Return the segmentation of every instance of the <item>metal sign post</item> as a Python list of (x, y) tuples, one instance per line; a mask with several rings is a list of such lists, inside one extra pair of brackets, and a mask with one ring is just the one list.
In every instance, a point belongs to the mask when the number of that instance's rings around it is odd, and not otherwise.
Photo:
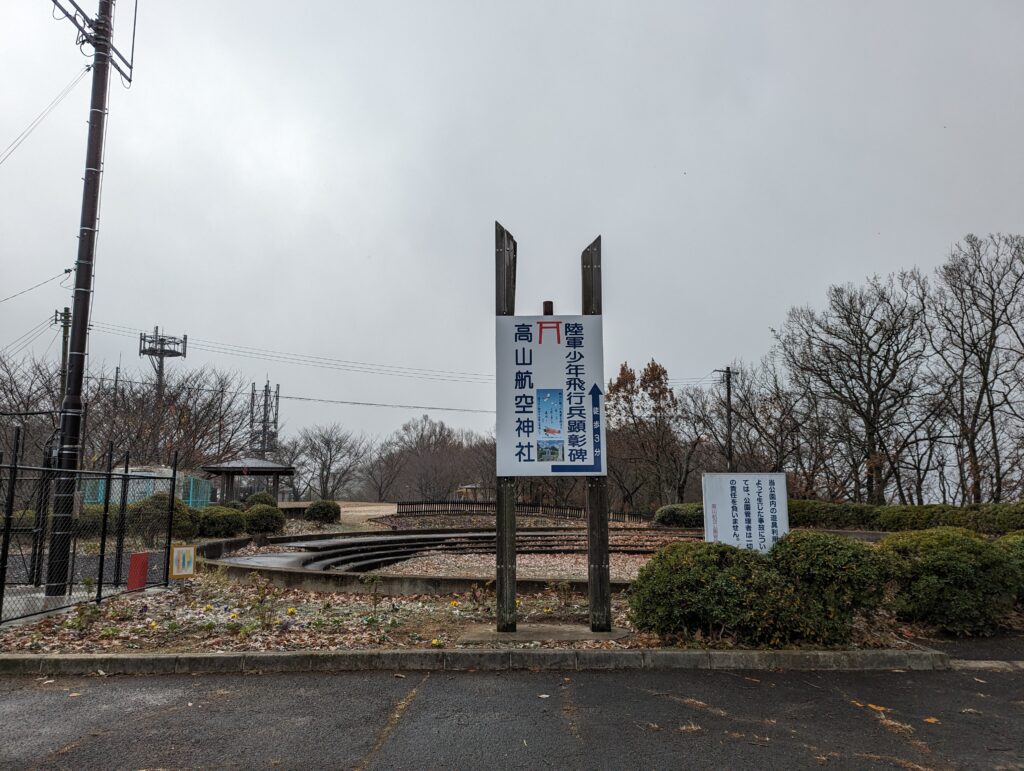
[(497, 321), (496, 326), (497, 377), (497, 570), (498, 632), (515, 631), (515, 477), (588, 476), (588, 580), (592, 631), (609, 631), (611, 627), (608, 534), (607, 456), (605, 439), (603, 343), (600, 268), (600, 237), (582, 253), (583, 316), (554, 316), (552, 305), (546, 302), (544, 316), (514, 316), (515, 240), (496, 222)]

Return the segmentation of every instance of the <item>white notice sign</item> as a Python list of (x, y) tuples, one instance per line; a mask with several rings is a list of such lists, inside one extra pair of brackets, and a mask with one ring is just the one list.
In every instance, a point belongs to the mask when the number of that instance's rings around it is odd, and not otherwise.
[(702, 478), (705, 533), (705, 541), (723, 543), (742, 548), (766, 552), (789, 531), (787, 487), (785, 473), (754, 473), (730, 472), (726, 473), (704, 473)]
[(554, 476), (563, 475), (606, 476), (602, 316), (497, 316), (497, 476)]

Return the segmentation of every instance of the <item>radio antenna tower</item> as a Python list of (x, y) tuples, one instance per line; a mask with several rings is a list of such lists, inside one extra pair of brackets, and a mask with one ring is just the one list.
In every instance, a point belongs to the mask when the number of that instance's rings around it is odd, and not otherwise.
[(264, 387), (259, 392), (254, 382), (252, 386), (250, 409), (250, 451), (258, 458), (265, 459), (277, 449), (280, 388), (278, 383), (272, 392), (268, 378)]
[(162, 334), (158, 325), (152, 334), (146, 333), (140, 333), (139, 344), (139, 357), (148, 357), (156, 375), (157, 381), (157, 394), (158, 402), (162, 402), (164, 391), (164, 379), (165, 373), (164, 360), (168, 358), (185, 358), (187, 351), (187, 334), (180, 338)]

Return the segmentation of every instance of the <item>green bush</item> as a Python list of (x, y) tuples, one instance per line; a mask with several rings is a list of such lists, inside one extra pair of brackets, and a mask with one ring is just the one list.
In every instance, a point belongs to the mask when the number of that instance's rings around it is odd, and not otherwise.
[(229, 508), (234, 509), (240, 511), (244, 511), (246, 507), (241, 501), (237, 500), (230, 500), (232, 501), (227, 501), (219, 505), (225, 508)]
[(996, 545), (1007, 553), (1019, 572), (1019, 582), (1017, 588), (1017, 602), (1024, 604), (1024, 529), (1019, 531), (1012, 532), (1000, 538), (996, 541)]
[(337, 502), (329, 500), (318, 500), (305, 509), (305, 519), (323, 524), (337, 523), (340, 519), (341, 507)]
[[(97, 538), (101, 537), (103, 505), (91, 504), (82, 506), (75, 524), (75, 530), (78, 537), (86, 539)], [(118, 513), (116, 507), (111, 507), (108, 513), (108, 534), (115, 530)]]
[(964, 528), (940, 527), (927, 530), (893, 534), (882, 540), (880, 549), (891, 557), (898, 588), (893, 599), (894, 609), (901, 618), (929, 623), (956, 634), (984, 634), (993, 631), (1001, 618), (1012, 606), (1021, 581), (1020, 571), (1008, 551)]
[(258, 504), (244, 512), (245, 530), (251, 534), (269, 534), (280, 533), (284, 528), (286, 520), (285, 515), (277, 508), (273, 506)]
[(246, 524), (244, 514), (240, 511), (231, 508), (215, 506), (209, 506), (198, 512), (198, 527), (199, 535), (204, 537), (225, 538), (236, 536), (242, 533), (245, 529)]
[(891, 573), (888, 561), (878, 550), (863, 542), (832, 534), (797, 531), (790, 533), (774, 546), (768, 557), (775, 570), (794, 584), (803, 601), (811, 605), (810, 615), (815, 621), (814, 635), (820, 642), (836, 644), (848, 642), (852, 633), (854, 617), (859, 612), (867, 612), (877, 609), (883, 601), (885, 587)]
[(654, 519), (655, 524), (667, 527), (700, 528), (704, 527), (703, 507), (701, 503), (682, 503), (663, 506), (656, 511)]
[(264, 491), (260, 491), (249, 496), (245, 501), (244, 505), (246, 510), (250, 509), (258, 505), (264, 505), (276, 508), (278, 502), (274, 496), (268, 492)]
[[(146, 544), (151, 547), (166, 534), (169, 494), (161, 492), (130, 505), (127, 512), (127, 523), (126, 527), (128, 534), (142, 537)], [(196, 535), (196, 518), (193, 511), (178, 498), (174, 498), (171, 535), (173, 540), (188, 540)]]
[(879, 528), (879, 507), (868, 504), (848, 502), (834, 502), (799, 499), (791, 499), (788, 503), (789, 519), (791, 527), (812, 527), (830, 529), (844, 529), (875, 530)]
[(699, 633), (706, 638), (734, 635), (738, 642), (777, 645), (806, 637), (810, 631), (803, 601), (793, 584), (774, 571), (768, 559), (754, 552), (722, 544), (690, 542), (673, 544), (661, 550), (641, 570), (630, 590), (630, 618), (638, 629), (669, 637)]

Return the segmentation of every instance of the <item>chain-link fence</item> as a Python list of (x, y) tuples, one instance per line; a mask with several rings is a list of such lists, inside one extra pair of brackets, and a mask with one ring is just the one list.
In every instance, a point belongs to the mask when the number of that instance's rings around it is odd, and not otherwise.
[(170, 551), (177, 505), (187, 519), (187, 509), (169, 493), (175, 489), (176, 459), (167, 476), (132, 472), (127, 457), (116, 459), (111, 446), (104, 471), (72, 471), (57, 469), (52, 449), (47, 448), (35, 466), (20, 453), (20, 435), (17, 429), (0, 475), (0, 503), (3, 507), (2, 534), (0, 538), (0, 623), (129, 591), (167, 583)]

